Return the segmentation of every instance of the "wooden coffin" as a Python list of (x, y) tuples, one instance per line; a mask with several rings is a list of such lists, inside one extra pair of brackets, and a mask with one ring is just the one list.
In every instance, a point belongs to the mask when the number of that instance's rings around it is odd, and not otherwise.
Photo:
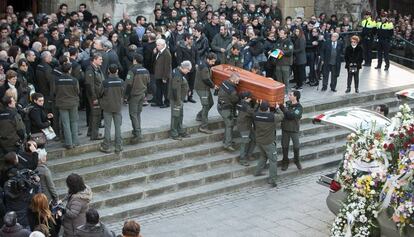
[(254, 99), (259, 100), (264, 100), (268, 101), (271, 107), (275, 107), (277, 103), (278, 104), (284, 104), (284, 91), (285, 85), (282, 83), (273, 80), (272, 78), (268, 78), (258, 75), (246, 70), (226, 64), (222, 64), (212, 67), (212, 78), (215, 85), (220, 86), (223, 81), (228, 79), (232, 73), (238, 73), (240, 77), (240, 81), (237, 88), (238, 92), (246, 91), (250, 91), (252, 94)]

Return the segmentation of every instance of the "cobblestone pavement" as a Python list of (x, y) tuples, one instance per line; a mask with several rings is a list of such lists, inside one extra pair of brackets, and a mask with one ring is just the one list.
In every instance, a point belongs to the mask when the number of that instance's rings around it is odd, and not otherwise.
[[(152, 236), (157, 237), (165, 236), (174, 237), (211, 237), (215, 236), (238, 237), (250, 236), (261, 237), (288, 237), (305, 236), (320, 237), (329, 236), (330, 225), (334, 219), (334, 215), (327, 208), (325, 201), (329, 189), (316, 183), (317, 178), (322, 174), (334, 172), (334, 167), (324, 170), (298, 176), (293, 178), (289, 177), (279, 180), (277, 189), (273, 189), (266, 185), (241, 189), (237, 192), (230, 193), (211, 198), (174, 208), (162, 210), (135, 219), (141, 224), (141, 232), (144, 237)], [(121, 233), (122, 223), (117, 223), (108, 226), (117, 233)]]

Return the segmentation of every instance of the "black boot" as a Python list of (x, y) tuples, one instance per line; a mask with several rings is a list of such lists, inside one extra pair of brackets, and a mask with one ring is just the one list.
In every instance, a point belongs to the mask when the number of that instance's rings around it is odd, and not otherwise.
[(282, 171), (284, 171), (288, 169), (289, 163), (288, 153), (289, 149), (287, 148), (282, 148), (283, 157), (282, 162)]
[(299, 170), (302, 170), (302, 167), (300, 162), (299, 153), (299, 149), (294, 149), (294, 162), (296, 166)]
[(190, 96), (188, 96), (188, 100), (187, 98), (188, 102), (195, 103), (197, 102), (194, 100), (192, 95)]

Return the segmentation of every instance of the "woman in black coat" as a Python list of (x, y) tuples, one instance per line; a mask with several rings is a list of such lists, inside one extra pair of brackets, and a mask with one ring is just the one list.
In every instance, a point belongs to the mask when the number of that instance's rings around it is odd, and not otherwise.
[(362, 48), (359, 44), (360, 40), (358, 36), (352, 36), (351, 39), (351, 45), (347, 46), (345, 50), (345, 64), (346, 62), (345, 68), (347, 69), (348, 73), (347, 84), (347, 88), (345, 92), (348, 93), (351, 91), (352, 78), (354, 78), (354, 82), (355, 90), (356, 93), (360, 93), (358, 88), (359, 84), (359, 70), (361, 69), (361, 65), (363, 60), (363, 52)]
[(42, 132), (42, 129), (48, 128), (51, 124), (52, 123), (48, 120), (53, 118), (53, 116), (51, 113), (47, 113), (46, 110), (43, 105), (44, 105), (44, 97), (42, 94), (38, 93), (34, 93), (32, 96), (33, 102), (33, 108), (31, 109), (29, 113), (30, 123), (31, 129), (30, 127), (31, 134)]

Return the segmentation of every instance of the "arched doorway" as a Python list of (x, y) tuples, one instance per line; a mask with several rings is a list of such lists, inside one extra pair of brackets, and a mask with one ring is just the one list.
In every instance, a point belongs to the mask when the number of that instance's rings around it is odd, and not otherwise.
[(19, 1), (13, 0), (0, 0), (0, 8), (2, 9), (6, 9), (6, 6), (11, 5), (13, 6), (14, 10), (14, 12), (18, 12), (29, 11), (35, 13), (39, 12), (38, 11), (38, 0), (17, 0)]

